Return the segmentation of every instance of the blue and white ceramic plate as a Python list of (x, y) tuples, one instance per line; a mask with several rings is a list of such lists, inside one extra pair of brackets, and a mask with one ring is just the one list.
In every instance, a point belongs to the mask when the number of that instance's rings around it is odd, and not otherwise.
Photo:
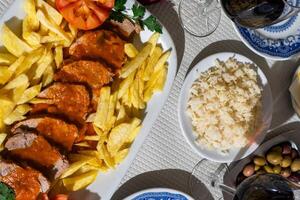
[(259, 29), (250, 29), (238, 26), (239, 25), (234, 24), (235, 28), (241, 39), (248, 47), (256, 53), (263, 57), (275, 60), (286, 60), (291, 58), (300, 53), (300, 14), (292, 17), (284, 21), (274, 25), (265, 28)]
[(125, 200), (194, 200), (188, 195), (183, 193), (176, 190), (164, 188), (154, 188), (152, 189), (144, 190), (136, 193), (126, 198)]

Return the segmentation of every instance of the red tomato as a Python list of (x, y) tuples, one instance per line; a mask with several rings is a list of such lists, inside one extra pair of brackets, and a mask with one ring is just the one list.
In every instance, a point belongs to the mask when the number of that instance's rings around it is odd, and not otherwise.
[(67, 21), (75, 27), (84, 30), (90, 30), (95, 28), (101, 25), (109, 16), (109, 14), (111, 10), (114, 6), (115, 0), (56, 0), (56, 7)]

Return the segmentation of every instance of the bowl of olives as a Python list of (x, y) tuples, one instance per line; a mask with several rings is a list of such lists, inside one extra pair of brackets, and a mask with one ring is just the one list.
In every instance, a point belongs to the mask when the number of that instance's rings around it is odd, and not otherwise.
[(274, 146), (267, 151), (265, 155), (255, 155), (248, 164), (245, 165), (243, 169), (238, 176), (236, 182), (236, 186), (245, 179), (253, 175), (258, 174), (268, 173), (273, 174), (278, 174), (295, 182), (300, 183), (300, 159), (298, 150), (294, 146), (293, 148), (293, 143), (289, 142), (284, 142)]
[(273, 174), (278, 174), (296, 183), (300, 183), (300, 155), (299, 150), (296, 144), (300, 144), (300, 139), (298, 131), (288, 131), (268, 140), (261, 144), (255, 152), (251, 155), (239, 161), (230, 164), (229, 169), (225, 174), (223, 179), (225, 184), (231, 187), (236, 187), (244, 180), (248, 177), (252, 176), (256, 174), (268, 173)]

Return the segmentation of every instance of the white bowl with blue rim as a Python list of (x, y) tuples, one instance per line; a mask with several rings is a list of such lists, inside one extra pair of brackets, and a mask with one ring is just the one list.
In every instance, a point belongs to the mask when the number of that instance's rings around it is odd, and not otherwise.
[[(258, 29), (253, 29), (242, 27), (234, 23), (235, 29), (238, 34), (243, 42), (253, 51), (259, 55), (266, 58), (274, 60), (287, 60), (292, 58), (300, 54), (300, 13), (282, 22), (264, 28)], [(297, 0), (299, 3), (300, 5), (300, 0)]]
[(193, 200), (193, 198), (188, 195), (184, 193), (173, 189), (163, 188), (151, 188), (153, 189), (149, 189), (143, 190), (134, 194), (133, 194), (123, 200)]

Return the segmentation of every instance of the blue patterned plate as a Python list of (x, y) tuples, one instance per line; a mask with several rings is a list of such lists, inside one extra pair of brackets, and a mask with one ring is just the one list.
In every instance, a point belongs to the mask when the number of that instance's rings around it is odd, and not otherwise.
[[(265, 28), (259, 29), (252, 29), (241, 27), (235, 24), (234, 23), (235, 28), (241, 39), (248, 47), (256, 53), (264, 57), (275, 60), (286, 60), (300, 53), (300, 14), (292, 17), (284, 21), (274, 25)], [(300, 3), (300, 0), (297, 1)]]
[(125, 200), (194, 200), (191, 197), (183, 193), (172, 189), (162, 188), (154, 188), (152, 189), (144, 190), (134, 194), (126, 198)]

